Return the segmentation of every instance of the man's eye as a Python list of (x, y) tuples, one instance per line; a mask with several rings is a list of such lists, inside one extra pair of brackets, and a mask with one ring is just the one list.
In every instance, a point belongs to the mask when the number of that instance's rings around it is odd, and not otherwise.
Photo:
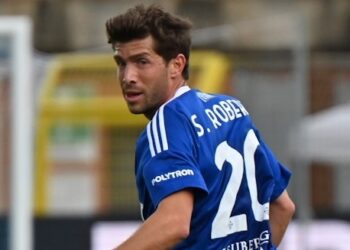
[(117, 60), (116, 63), (118, 67), (125, 67), (126, 63), (122, 61)]
[(144, 65), (148, 63), (148, 60), (144, 59), (139, 59), (137, 62), (139, 63), (137, 64)]

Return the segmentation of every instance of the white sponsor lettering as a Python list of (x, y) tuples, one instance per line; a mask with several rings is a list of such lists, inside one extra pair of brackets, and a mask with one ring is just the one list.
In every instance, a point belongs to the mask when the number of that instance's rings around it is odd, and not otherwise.
[(182, 169), (184, 170), (179, 170), (172, 172), (170, 172), (160, 175), (157, 176), (152, 179), (152, 185), (154, 186), (159, 183), (164, 181), (168, 181), (168, 180), (182, 177), (187, 176), (194, 176), (194, 174), (193, 170), (189, 169)]
[(226, 246), (221, 250), (259, 250), (264, 249), (263, 246), (264, 245), (269, 243), (270, 235), (270, 233), (266, 230), (260, 234), (260, 237), (251, 239), (249, 240), (236, 242)]

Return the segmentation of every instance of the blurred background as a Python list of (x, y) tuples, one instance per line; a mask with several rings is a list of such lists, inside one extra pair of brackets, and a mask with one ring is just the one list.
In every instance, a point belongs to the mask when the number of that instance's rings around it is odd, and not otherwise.
[[(121, 13), (138, 3), (157, 3), (169, 11), (189, 18), (194, 22), (190, 86), (209, 92), (222, 92), (239, 97), (247, 108), (264, 137), (282, 163), (290, 167), (294, 174), (288, 191), (297, 204), (297, 213), (280, 249), (349, 249), (350, 237), (350, 131), (350, 1), (342, 0), (249, 0), (172, 0), (168, 1), (100, 0), (1, 0), (0, 5), (0, 27), (3, 17), (26, 16), (31, 24), (31, 59), (32, 89), (25, 94), (33, 97), (33, 124), (29, 124), (32, 138), (33, 163), (27, 163), (32, 172), (27, 177), (32, 188), (32, 238), (34, 250), (53, 250), (108, 249), (132, 231), (140, 222), (139, 207), (134, 180), (134, 143), (147, 121), (143, 117), (130, 115), (121, 97), (111, 50), (106, 40), (104, 25), (107, 18)], [(11, 190), (16, 187), (16, 178), (11, 178), (14, 160), (22, 157), (11, 150), (14, 112), (21, 115), (21, 110), (13, 104), (13, 76), (21, 72), (10, 60), (17, 49), (16, 45), (0, 28), (0, 250), (10, 249), (10, 214), (15, 210)]]

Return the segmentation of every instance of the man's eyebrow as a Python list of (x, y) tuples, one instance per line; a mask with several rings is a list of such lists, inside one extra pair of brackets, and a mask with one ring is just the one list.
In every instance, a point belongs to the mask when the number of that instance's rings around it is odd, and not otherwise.
[(140, 53), (130, 56), (131, 59), (135, 58), (134, 59), (141, 57), (149, 56), (150, 54), (146, 52), (141, 52), (143, 53)]
[[(137, 59), (141, 57), (149, 56), (150, 54), (146, 52), (140, 52), (142, 53), (135, 54), (128, 57), (127, 59), (133, 60)], [(125, 58), (121, 57), (118, 53), (114, 53), (114, 58), (118, 60), (124, 60), (122, 61), (126, 60)]]

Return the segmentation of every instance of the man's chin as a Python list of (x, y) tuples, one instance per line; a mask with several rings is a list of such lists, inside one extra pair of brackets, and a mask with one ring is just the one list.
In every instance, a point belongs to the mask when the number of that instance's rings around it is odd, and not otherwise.
[(135, 115), (143, 114), (143, 112), (131, 110), (129, 108), (130, 113), (134, 114)]
[(129, 106), (128, 108), (129, 108), (130, 113), (137, 115), (138, 114), (144, 114), (144, 111), (140, 109), (138, 109), (134, 107)]

